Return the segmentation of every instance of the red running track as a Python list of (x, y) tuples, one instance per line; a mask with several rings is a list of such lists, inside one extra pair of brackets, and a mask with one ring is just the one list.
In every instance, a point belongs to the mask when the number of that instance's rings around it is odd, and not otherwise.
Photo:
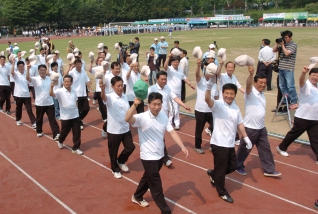
[[(107, 140), (101, 137), (102, 120), (94, 105), (84, 121), (86, 124), (82, 133), (82, 144), (81, 148), (84, 152), (83, 156), (72, 154), (70, 150), (66, 148), (60, 150), (51, 138), (51, 132), (46, 117), (43, 129), (46, 136), (36, 138), (36, 132), (32, 129), (27, 114), (23, 110), (22, 126), (16, 126), (14, 115), (15, 106), (12, 102), (12, 116), (0, 114), (0, 167), (0, 213), (149, 213), (160, 213), (149, 192), (144, 196), (151, 206), (143, 208), (131, 202), (131, 198), (143, 173), (143, 169), (139, 157), (138, 137), (136, 129), (131, 128), (136, 148), (127, 163), (130, 173), (123, 173), (123, 179), (115, 179), (110, 171), (110, 166), (107, 147)], [(161, 174), (165, 196), (174, 213), (309, 213), (318, 212), (313, 207), (314, 201), (317, 197), (317, 187), (318, 171), (314, 156), (310, 147), (292, 143), (289, 150), (290, 157), (282, 157), (274, 150), (280, 141), (270, 138), (271, 147), (273, 152), (277, 170), (283, 173), (282, 178), (272, 178), (264, 177), (257, 154), (257, 149), (253, 149), (246, 162), (247, 176), (242, 176), (234, 172), (226, 178), (226, 187), (234, 200), (234, 204), (228, 204), (218, 197), (216, 190), (212, 187), (206, 174), (206, 169), (213, 168), (213, 157), (209, 150), (209, 136), (204, 133), (203, 148), (206, 154), (200, 155), (193, 151), (195, 119), (183, 116), (179, 134), (189, 151), (189, 156), (187, 160), (178, 146), (172, 142), (169, 134), (165, 135), (168, 151), (174, 163), (172, 168), (162, 167)], [(65, 141), (66, 145), (72, 146), (71, 135)]]

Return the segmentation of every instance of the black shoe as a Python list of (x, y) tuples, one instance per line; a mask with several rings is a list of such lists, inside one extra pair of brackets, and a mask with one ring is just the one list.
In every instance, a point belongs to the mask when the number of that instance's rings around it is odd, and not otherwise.
[(213, 187), (215, 187), (215, 182), (213, 176), (213, 170), (207, 170), (207, 173), (210, 179), (210, 182)]
[(226, 195), (219, 195), (219, 197), (220, 197), (225, 201), (229, 203), (233, 203), (234, 201), (229, 194), (224, 194)]
[(269, 91), (274, 90), (270, 88), (268, 89), (266, 90)]
[(276, 112), (277, 111), (276, 107), (275, 109), (271, 110), (271, 112)]

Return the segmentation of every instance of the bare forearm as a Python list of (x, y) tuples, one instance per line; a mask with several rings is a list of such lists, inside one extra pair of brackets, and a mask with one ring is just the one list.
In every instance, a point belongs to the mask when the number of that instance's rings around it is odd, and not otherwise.
[(136, 109), (136, 106), (133, 104), (129, 109), (126, 114), (125, 119), (126, 122), (130, 123), (134, 123), (134, 121), (132, 121), (133, 116)]
[(185, 147), (180, 137), (175, 130), (171, 130), (173, 131), (169, 132), (172, 138), (175, 142), (181, 149), (184, 148), (185, 148)]

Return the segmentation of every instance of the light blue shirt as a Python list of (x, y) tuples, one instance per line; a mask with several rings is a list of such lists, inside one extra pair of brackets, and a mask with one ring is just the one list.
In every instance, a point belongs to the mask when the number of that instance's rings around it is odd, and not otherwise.
[[(214, 62), (218, 67), (219, 65), (219, 63), (216, 56)], [(208, 51), (204, 53), (203, 58), (204, 59), (205, 59), (209, 52), (210, 51)]]
[(160, 46), (159, 43), (155, 44), (155, 43), (150, 46), (152, 47), (155, 49), (154, 53), (158, 55), (159, 53)]
[(161, 48), (161, 46), (169, 47), (168, 46), (168, 44), (165, 40), (164, 42), (160, 42), (158, 43), (160, 48), (159, 49), (159, 54), (167, 54), (167, 48)]

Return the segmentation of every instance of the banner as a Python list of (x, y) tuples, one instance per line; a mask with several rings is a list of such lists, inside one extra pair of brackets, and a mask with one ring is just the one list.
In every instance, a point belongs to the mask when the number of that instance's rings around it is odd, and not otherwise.
[(295, 12), (291, 13), (285, 13), (285, 20), (303, 20), (308, 18), (308, 12)]
[(168, 21), (171, 22), (185, 22), (186, 20), (186, 18), (169, 18)]
[(215, 17), (231, 17), (229, 16), (234, 17), (241, 17), (245, 15), (243, 14), (229, 15), (217, 14), (215, 14)]
[(266, 20), (283, 20), (285, 17), (285, 13), (272, 13), (270, 14), (263, 14), (263, 19)]
[(168, 19), (149, 19), (148, 22), (168, 22)]

